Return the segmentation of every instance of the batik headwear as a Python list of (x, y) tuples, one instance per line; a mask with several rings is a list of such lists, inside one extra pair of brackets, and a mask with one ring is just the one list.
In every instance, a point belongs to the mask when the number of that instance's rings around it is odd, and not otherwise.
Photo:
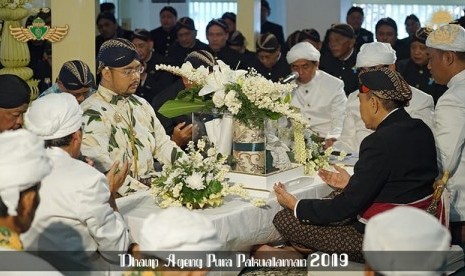
[(179, 19), (176, 25), (176, 32), (183, 28), (187, 28), (186, 29), (195, 31), (196, 30), (194, 20), (188, 17), (183, 17)]
[(301, 42), (296, 44), (288, 51), (286, 58), (289, 65), (296, 61), (300, 59), (303, 59), (313, 61), (319, 61), (320, 57), (320, 53), (311, 43), (307, 42)]
[(31, 95), (31, 89), (25, 81), (19, 77), (15, 75), (6, 74), (4, 75), (0, 75), (0, 108), (9, 109), (20, 107), (21, 105), (29, 103)]
[(300, 42), (304, 40), (304, 39), (308, 39), (315, 42), (321, 42), (321, 40), (320, 35), (318, 31), (312, 28), (310, 29), (304, 29), (301, 31), (302, 37)]
[(270, 53), (276, 52), (280, 48), (280, 44), (276, 37), (276, 36), (271, 33), (268, 33), (260, 35), (256, 42), (256, 51), (257, 53), (262, 51)]
[(333, 24), (329, 30), (328, 28), (327, 35), (328, 35), (333, 32), (339, 34), (343, 36), (351, 39), (355, 39), (356, 38), (355, 33), (353, 27), (347, 24)]
[(29, 130), (45, 140), (49, 140), (66, 137), (66, 136), (75, 132), (81, 128), (82, 124), (82, 115), (83, 113), (75, 97), (68, 93), (52, 93), (34, 100), (24, 116), (25, 124), (25, 128)]
[(140, 236), (139, 245), (141, 251), (157, 251), (157, 257), (164, 258), (174, 251), (200, 251), (211, 252), (221, 249), (221, 244), (218, 238), (217, 231), (212, 222), (203, 215), (194, 211), (179, 207), (172, 207), (150, 215), (145, 219), (140, 230)]
[(131, 41), (137, 38), (138, 39), (142, 40), (146, 42), (153, 39), (152, 38), (151, 35), (149, 31), (145, 29), (135, 29), (131, 37)]
[(34, 186), (50, 173), (53, 164), (46, 154), (43, 140), (32, 133), (24, 129), (1, 132), (0, 137), (0, 195), (1, 199), (7, 208), (9, 216), (16, 216), (21, 192)]
[(371, 91), (372, 93), (380, 98), (388, 100), (392, 100), (402, 102), (409, 102), (412, 97), (412, 92), (410, 87), (406, 81), (402, 77), (398, 72), (388, 69), (390, 68), (383, 67), (379, 68), (371, 68), (365, 71), (361, 72), (359, 76), (360, 86), (360, 93), (367, 93)]
[(209, 52), (205, 50), (201, 50), (197, 51), (194, 51), (188, 54), (185, 59), (184, 61), (187, 62), (187, 61), (191, 63), (194, 68), (198, 68), (202, 66), (213, 69), (213, 67), (218, 64), (217, 63), (215, 57)]
[(422, 43), (422, 44), (426, 44), (426, 40), (429, 35), (433, 30), (433, 29), (427, 27), (423, 27), (419, 29), (418, 29), (415, 34), (412, 38), (412, 42), (416, 41)]
[(107, 66), (116, 68), (125, 66), (129, 64), (135, 60), (139, 60), (139, 57), (137, 53), (136, 48), (134, 44), (128, 40), (123, 38), (116, 38), (105, 41), (100, 48), (97, 58), (98, 64), (98, 68), (97, 73), (100, 73), (103, 68)]
[(365, 258), (370, 267), (386, 276), (403, 275), (441, 275), (444, 270), (451, 239), (449, 231), (435, 217), (420, 209), (408, 206), (400, 206), (375, 216), (369, 220), (365, 228), (365, 233), (363, 243), (363, 250)]
[(219, 18), (220, 19), (213, 19), (207, 24), (206, 29), (207, 34), (210, 27), (211, 27), (215, 25), (220, 27), (221, 28), (226, 32), (228, 32), (228, 27), (226, 23), (223, 19)]
[(397, 34), (397, 25), (395, 21), (391, 18), (389, 17), (385, 17), (387, 18), (383, 18), (378, 21), (375, 26), (375, 30), (377, 31), (380, 26), (386, 25), (392, 27), (395, 31)]
[(242, 34), (241, 32), (236, 30), (230, 36), (227, 42), (228, 45), (233, 46), (245, 46), (245, 38)]
[(396, 60), (396, 52), (389, 43), (377, 42), (372, 42), (370, 43), (366, 43), (362, 45), (358, 54), (357, 53), (356, 66), (357, 68), (377, 66), (378, 65), (388, 65), (395, 64)]
[(440, 27), (431, 33), (428, 37), (426, 41), (426, 46), (433, 48), (442, 50), (447, 51), (465, 52), (465, 29), (459, 25), (455, 24), (447, 24), (449, 25), (444, 25)]
[(73, 61), (68, 61), (64, 63), (60, 70), (58, 78), (66, 89), (71, 90), (77, 90), (86, 87), (86, 88), (95, 86), (94, 77), (88, 65), (80, 60), (71, 60)]

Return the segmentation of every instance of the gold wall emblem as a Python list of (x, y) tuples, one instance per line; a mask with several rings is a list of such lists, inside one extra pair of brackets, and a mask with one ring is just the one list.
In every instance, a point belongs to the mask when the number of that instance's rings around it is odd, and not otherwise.
[(32, 25), (25, 27), (16, 27), (9, 26), (10, 34), (17, 40), (21, 42), (26, 42), (30, 40), (47, 40), (51, 42), (55, 42), (60, 41), (63, 37), (67, 35), (69, 27), (67, 24), (65, 27), (51, 27), (47, 26), (43, 20), (39, 17), (33, 21)]

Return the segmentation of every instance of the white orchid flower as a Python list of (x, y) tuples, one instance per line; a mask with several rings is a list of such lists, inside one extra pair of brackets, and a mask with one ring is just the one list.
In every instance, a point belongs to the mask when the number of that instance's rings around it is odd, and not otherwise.
[(236, 83), (239, 78), (245, 75), (248, 72), (244, 70), (232, 70), (230, 67), (220, 60), (218, 60), (218, 65), (214, 65), (213, 72), (208, 75), (206, 79), (206, 84), (199, 92), (199, 96), (203, 96), (212, 93), (220, 92), (225, 93), (225, 85), (232, 83)]

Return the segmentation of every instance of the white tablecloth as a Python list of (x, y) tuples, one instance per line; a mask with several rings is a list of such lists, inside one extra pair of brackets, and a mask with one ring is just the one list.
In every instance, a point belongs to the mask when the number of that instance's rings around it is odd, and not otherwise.
[[(236, 197), (226, 197), (224, 205), (219, 207), (202, 210), (192, 210), (206, 216), (212, 221), (218, 231), (220, 239), (223, 245), (223, 250), (240, 251), (249, 251), (253, 245), (272, 242), (280, 240), (279, 234), (272, 224), (273, 217), (282, 208), (276, 200), (273, 193), (267, 201), (267, 206), (262, 208), (255, 207), (249, 202)], [(149, 214), (155, 213), (161, 210), (155, 203), (153, 197), (147, 192), (140, 192), (117, 200), (117, 204), (129, 227), (133, 238), (135, 242), (139, 242), (139, 229), (141, 229), (143, 221)], [(298, 187), (292, 192), (298, 199), (309, 198), (320, 198), (328, 194), (332, 190), (316, 175), (311, 183), (304, 187)]]

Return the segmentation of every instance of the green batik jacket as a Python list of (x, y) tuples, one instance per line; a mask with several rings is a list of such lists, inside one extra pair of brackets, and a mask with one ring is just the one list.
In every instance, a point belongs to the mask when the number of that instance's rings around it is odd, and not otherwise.
[[(163, 127), (157, 118), (151, 105), (142, 98), (135, 95), (123, 97), (104, 87), (99, 86), (98, 90), (80, 105), (84, 113), (83, 118), (84, 129), (81, 150), (83, 154), (94, 160), (95, 166), (100, 172), (107, 172), (115, 161), (123, 162), (128, 159), (131, 163), (130, 172), (119, 192), (122, 195), (149, 188), (138, 180), (154, 173), (154, 158), (163, 163), (170, 163), (172, 148), (178, 146), (170, 140)], [(137, 167), (135, 160), (137, 158)]]

